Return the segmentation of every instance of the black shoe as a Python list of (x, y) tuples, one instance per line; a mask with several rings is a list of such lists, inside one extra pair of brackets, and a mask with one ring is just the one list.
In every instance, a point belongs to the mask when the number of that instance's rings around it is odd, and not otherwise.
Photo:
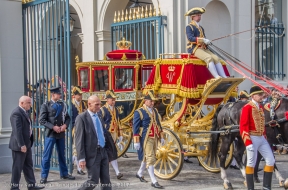
[(141, 182), (147, 182), (145, 183), (149, 182), (145, 180), (143, 176), (141, 177), (137, 174), (136, 173), (136, 178), (139, 178)]
[(126, 155), (128, 154), (125, 154), (121, 157), (126, 158), (130, 158)]
[(62, 179), (75, 180), (75, 177), (71, 175), (68, 174), (67, 176), (61, 176), (60, 178)]
[(157, 182), (153, 183), (155, 184), (151, 183), (151, 186), (155, 188), (159, 188), (162, 189), (164, 187), (162, 186)]
[(33, 190), (44, 189), (46, 187), (43, 187), (35, 185), (34, 187), (28, 187), (28, 190)]
[(237, 169), (235, 170), (240, 170), (240, 168), (235, 165), (234, 166), (230, 165), (230, 168)]
[(121, 179), (123, 176), (122, 172), (121, 174), (120, 172), (117, 176), (117, 179)]
[(84, 175), (85, 175), (85, 172), (81, 171), (83, 170), (78, 171), (77, 169), (77, 174)]
[(184, 159), (184, 162), (189, 163), (194, 163), (188, 159)]
[(47, 183), (47, 178), (41, 178), (40, 183), (40, 184), (44, 184)]

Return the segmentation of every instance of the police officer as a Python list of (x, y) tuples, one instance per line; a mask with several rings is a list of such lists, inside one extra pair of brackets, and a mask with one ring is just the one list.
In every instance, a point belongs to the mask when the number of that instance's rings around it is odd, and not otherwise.
[(210, 72), (213, 76), (215, 78), (224, 77), (222, 78), (227, 78), (219, 58), (205, 47), (210, 43), (210, 40), (206, 39), (204, 29), (199, 23), (201, 19), (201, 15), (206, 12), (205, 8), (196, 7), (191, 9), (184, 15), (186, 16), (190, 16), (192, 20), (190, 24), (186, 26), (186, 34), (188, 42), (187, 45), (187, 49), (189, 54), (193, 54), (200, 59), (206, 62), (207, 65)]
[(254, 167), (256, 162), (257, 156), (257, 152), (258, 150), (265, 160), (266, 164), (264, 168), (263, 186), (263, 190), (271, 190), (272, 174), (273, 173), (275, 160), (271, 149), (267, 141), (265, 125), (265, 119), (263, 110), (263, 106), (261, 104), (264, 92), (261, 88), (257, 86), (253, 86), (250, 90), (250, 95), (252, 99), (243, 107), (240, 119), (240, 133), (246, 147), (247, 156), (246, 175), (246, 179), (248, 190), (254, 190), (254, 179), (253, 181)]
[(141, 182), (147, 182), (143, 176), (144, 169), (147, 168), (152, 182), (151, 186), (155, 188), (163, 188), (157, 181), (154, 174), (154, 165), (156, 161), (156, 147), (159, 140), (162, 146), (166, 143), (163, 137), (163, 133), (160, 121), (160, 116), (158, 112), (154, 107), (154, 103), (157, 99), (151, 89), (144, 97), (144, 103), (142, 107), (138, 109), (134, 112), (133, 124), (134, 146), (138, 153), (138, 159), (142, 161), (140, 168), (136, 175), (136, 177), (140, 179)]
[[(72, 136), (74, 139), (74, 135), (75, 127), (74, 129), (76, 117), (81, 113), (85, 112), (87, 108), (87, 104), (82, 99), (82, 94), (83, 92), (79, 86), (76, 86), (71, 89), (72, 94), (73, 97), (72, 102), (72, 128), (73, 126)], [(73, 162), (76, 163), (77, 167), (77, 173), (81, 175), (85, 175), (85, 172), (83, 172), (79, 165), (79, 163), (77, 159), (77, 154), (75, 144), (75, 140), (73, 140)]]
[(40, 184), (46, 184), (50, 166), (50, 160), (52, 153), (54, 145), (56, 144), (58, 154), (58, 158), (60, 173), (60, 179), (66, 179), (73, 180), (76, 178), (68, 174), (68, 170), (65, 161), (65, 131), (68, 127), (70, 122), (70, 118), (67, 112), (67, 107), (65, 103), (61, 99), (61, 92), (60, 87), (55, 87), (49, 89), (51, 93), (51, 100), (41, 105), (40, 115), (39, 119), (39, 123), (45, 127), (45, 142), (42, 162), (41, 165), (41, 177)]
[[(123, 177), (123, 174), (119, 172), (118, 164), (117, 159), (117, 150), (115, 145), (117, 138), (119, 144), (123, 141), (122, 131), (120, 127), (120, 121), (118, 111), (115, 107), (115, 103), (117, 97), (113, 90), (107, 90), (106, 93), (106, 97), (107, 101), (105, 105), (100, 109), (101, 114), (104, 121), (106, 130), (108, 130), (111, 134), (114, 142), (113, 145), (113, 149), (108, 151), (109, 160), (117, 176), (117, 180)], [(109, 152), (109, 151), (114, 151), (110, 153)]]

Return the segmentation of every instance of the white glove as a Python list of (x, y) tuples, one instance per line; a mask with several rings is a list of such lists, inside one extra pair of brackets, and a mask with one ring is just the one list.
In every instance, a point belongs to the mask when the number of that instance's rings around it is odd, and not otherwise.
[(209, 39), (204, 38), (203, 40), (206, 45), (209, 45), (207, 44), (211, 43)]
[(119, 136), (118, 140), (120, 141), (118, 143), (122, 142), (123, 138), (123, 136)]
[(134, 143), (134, 148), (137, 150), (141, 149), (140, 148), (140, 143)]
[(247, 151), (254, 152), (254, 149), (253, 144), (251, 144), (247, 146), (246, 149)]
[(164, 146), (165, 142), (165, 141), (162, 137), (161, 139), (161, 145)]

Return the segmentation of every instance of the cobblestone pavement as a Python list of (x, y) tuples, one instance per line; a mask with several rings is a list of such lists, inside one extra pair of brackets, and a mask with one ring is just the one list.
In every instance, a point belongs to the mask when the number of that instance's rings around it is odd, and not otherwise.
[[(184, 190), (223, 190), (222, 182), (223, 184), (220, 174), (210, 173), (200, 166), (196, 158), (189, 158), (194, 163), (184, 163), (183, 168), (179, 175), (172, 180), (164, 180), (158, 179), (159, 183), (169, 190), (179, 189)], [(114, 185), (113, 189), (145, 190), (152, 189), (150, 182), (146, 183), (141, 183), (135, 176), (136, 173), (140, 165), (140, 161), (137, 160), (137, 155), (134, 153), (128, 153), (129, 158), (119, 158), (119, 166), (120, 172), (124, 174), (123, 179), (117, 180), (115, 173), (111, 166), (110, 169), (111, 181)], [(75, 169), (73, 175), (77, 176), (75, 181), (60, 180), (58, 172), (50, 172), (47, 184), (45, 190), (73, 190), (78, 188), (85, 181), (87, 176), (83, 176), (76, 174)], [(231, 169), (226, 170), (234, 189), (240, 190), (245, 189), (242, 176), (239, 170)], [(277, 165), (280, 169), (283, 178), (288, 177), (288, 155), (276, 155)], [(5, 190), (9, 189), (8, 185), (10, 181), (11, 174), (0, 174), (0, 190)], [(279, 187), (278, 182), (274, 176), (273, 177), (273, 189), (284, 189)], [(38, 183), (40, 179), (40, 170), (35, 169), (35, 175)], [(149, 175), (146, 170), (144, 174), (146, 180), (150, 181)], [(261, 184), (256, 184), (255, 189), (261, 189), (262, 182)], [(259, 174), (260, 181), (262, 181), (263, 175), (263, 170)], [(21, 181), (22, 185), (26, 184), (22, 175)], [(263, 168), (264, 162), (261, 162), (260, 168)], [(20, 189), (23, 190), (27, 188), (25, 187)], [(100, 189), (99, 187), (94, 189)]]

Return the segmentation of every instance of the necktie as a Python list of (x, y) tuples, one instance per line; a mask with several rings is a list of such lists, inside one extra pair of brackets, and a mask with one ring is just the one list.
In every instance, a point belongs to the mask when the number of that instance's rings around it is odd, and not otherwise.
[(99, 145), (103, 148), (105, 145), (105, 140), (104, 135), (101, 128), (102, 128), (102, 124), (101, 124), (100, 120), (96, 114), (92, 115), (94, 116), (96, 121), (96, 125), (95, 128), (96, 126), (97, 135), (99, 143)]

